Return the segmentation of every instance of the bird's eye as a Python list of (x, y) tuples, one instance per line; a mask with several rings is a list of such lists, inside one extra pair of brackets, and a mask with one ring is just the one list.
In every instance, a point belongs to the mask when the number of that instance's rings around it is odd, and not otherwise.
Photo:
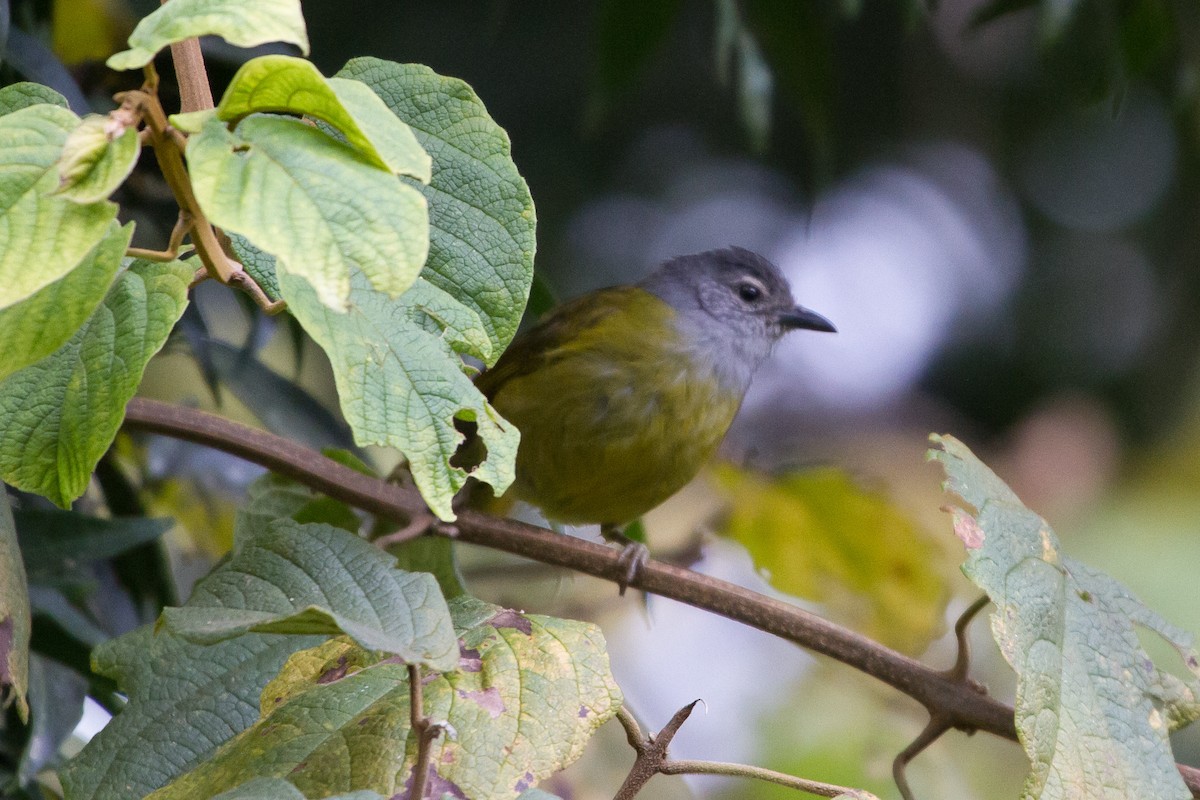
[(737, 290), (740, 298), (744, 301), (749, 302), (755, 302), (762, 296), (762, 290), (760, 287), (750, 283), (743, 283), (738, 286)]

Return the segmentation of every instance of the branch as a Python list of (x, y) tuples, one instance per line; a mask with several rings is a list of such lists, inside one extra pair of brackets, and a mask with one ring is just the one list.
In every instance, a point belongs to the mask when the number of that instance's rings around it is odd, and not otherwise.
[[(799, 608), (721, 580), (650, 559), (629, 585), (738, 621), (833, 658), (866, 673), (920, 702), (934, 716), (941, 715), (952, 727), (966, 731), (983, 731), (1012, 740), (1017, 739), (1012, 707), (978, 692), (977, 688)], [(416, 491), (363, 475), (294, 442), (200, 411), (135, 397), (126, 408), (126, 427), (193, 441), (240, 456), (358, 508), (395, 519), (410, 520), (427, 510)], [(434, 532), (619, 583), (626, 573), (618, 552), (609, 547), (512, 520), (494, 518), (478, 512), (463, 511), (454, 525), (437, 525)], [(1200, 798), (1200, 769), (1177, 765), (1194, 797)]]

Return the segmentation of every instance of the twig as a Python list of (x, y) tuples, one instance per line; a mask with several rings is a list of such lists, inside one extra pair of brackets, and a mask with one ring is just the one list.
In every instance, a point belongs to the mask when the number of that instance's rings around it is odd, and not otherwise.
[(954, 630), (957, 644), (957, 652), (955, 664), (944, 674), (953, 679), (966, 680), (968, 675), (970, 656), (969, 645), (966, 635), (966, 630), (977, 614), (990, 603), (990, 599), (986, 594), (976, 600), (961, 614), (956, 622)]
[(431, 745), (445, 728), (441, 725), (433, 722), (423, 713), (423, 692), (421, 671), (419, 665), (409, 664), (408, 669), (410, 688), (410, 721), (412, 730), (417, 733), (417, 752), (412, 775), (412, 782), (407, 796), (412, 800), (422, 800), (425, 795), (430, 763)]
[(845, 794), (854, 794), (854, 789), (805, 779), (768, 769), (744, 764), (699, 760), (676, 760), (667, 758), (668, 745), (683, 722), (687, 720), (699, 699), (677, 712), (657, 736), (645, 736), (635, 718), (623, 707), (618, 710), (617, 718), (625, 730), (628, 742), (638, 755), (633, 766), (615, 800), (629, 800), (656, 774), (674, 775), (689, 774), (705, 774), (756, 779), (788, 787), (823, 797), (835, 797)]
[(823, 797), (837, 797), (841, 795), (855, 795), (855, 789), (806, 779), (760, 767), (735, 763), (695, 760), (670, 760), (663, 765), (659, 772), (669, 775), (692, 774), (704, 774), (748, 778), (769, 782)]
[[(621, 722), (626, 728), (627, 737), (638, 755), (626, 778), (613, 800), (631, 800), (653, 776), (661, 772), (666, 760), (668, 747), (677, 731), (690, 715), (699, 700), (695, 700), (675, 713), (670, 720), (657, 735), (642, 737), (636, 722), (629, 716)], [(632, 731), (637, 728), (637, 737)], [(628, 724), (632, 721), (632, 727)]]
[[(644, 566), (631, 586), (721, 615), (829, 656), (878, 679), (920, 702), (932, 713), (946, 712), (955, 728), (983, 731), (1016, 741), (1016, 732), (1012, 708), (941, 672), (799, 608), (724, 581), (651, 559)], [(237, 455), (358, 508), (393, 519), (410, 520), (427, 509), (415, 491), (366, 476), (291, 441), (197, 410), (135, 397), (126, 409), (126, 426), (200, 443)], [(615, 582), (625, 576), (617, 554), (612, 548), (512, 520), (494, 518), (477, 512), (463, 511), (453, 527), (457, 540), (490, 547)], [(1200, 769), (1177, 765), (1194, 797), (1200, 798)], [(438, 535), (449, 535), (450, 526), (433, 526)]]

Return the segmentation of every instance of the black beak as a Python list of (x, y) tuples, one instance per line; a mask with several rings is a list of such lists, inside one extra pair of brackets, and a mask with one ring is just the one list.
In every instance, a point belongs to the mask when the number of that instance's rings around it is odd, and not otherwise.
[(803, 329), (826, 332), (837, 332), (836, 327), (825, 317), (804, 307), (797, 306), (780, 314), (778, 320), (781, 326), (788, 330)]

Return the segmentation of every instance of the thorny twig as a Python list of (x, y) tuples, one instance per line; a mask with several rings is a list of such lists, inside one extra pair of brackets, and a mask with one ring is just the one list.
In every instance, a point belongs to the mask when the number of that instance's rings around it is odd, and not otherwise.
[(679, 710), (657, 735), (646, 736), (632, 715), (623, 707), (617, 711), (617, 718), (624, 728), (629, 743), (638, 755), (621, 789), (615, 796), (615, 800), (631, 800), (655, 774), (675, 775), (690, 774), (704, 774), (757, 779), (825, 797), (857, 794), (856, 790), (845, 787), (801, 778), (772, 770), (744, 764), (699, 760), (673, 760), (667, 758), (667, 749), (675, 734), (700, 700), (696, 700)]

